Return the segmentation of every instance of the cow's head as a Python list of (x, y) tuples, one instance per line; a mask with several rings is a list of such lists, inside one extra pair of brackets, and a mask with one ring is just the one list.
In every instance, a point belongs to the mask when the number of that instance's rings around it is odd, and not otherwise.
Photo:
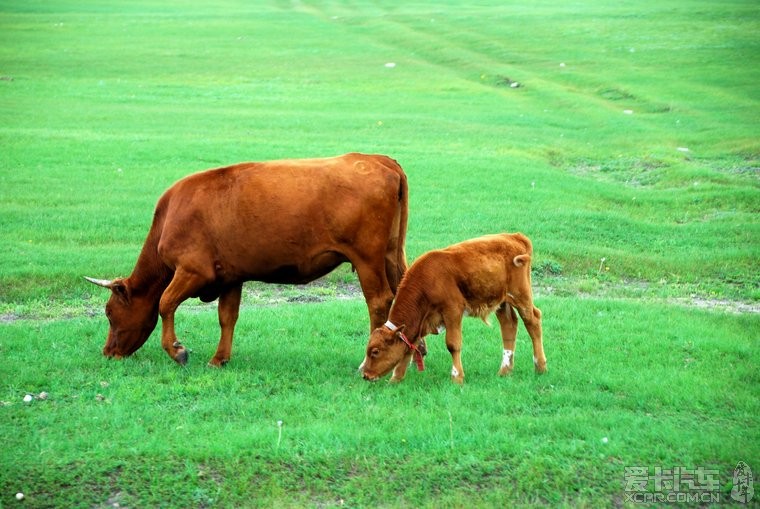
[(106, 343), (103, 349), (103, 356), (119, 358), (129, 356), (141, 347), (146, 341), (155, 327), (158, 319), (158, 310), (157, 303), (133, 291), (130, 286), (128, 279), (101, 280), (85, 277), (86, 280), (98, 286), (110, 289), (112, 293), (105, 307), (105, 313), (110, 325)]
[(384, 325), (372, 331), (368, 344), (364, 360), (359, 368), (365, 380), (374, 381), (388, 374), (402, 359), (409, 350), (409, 347), (402, 337), (404, 328), (403, 325), (392, 331), (388, 326)]

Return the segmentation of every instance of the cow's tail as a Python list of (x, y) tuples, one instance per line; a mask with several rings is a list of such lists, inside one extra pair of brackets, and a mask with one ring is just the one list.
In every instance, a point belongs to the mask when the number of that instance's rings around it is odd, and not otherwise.
[(393, 161), (396, 170), (400, 178), (398, 193), (398, 204), (395, 211), (386, 258), (386, 274), (392, 291), (395, 294), (399, 284), (407, 269), (407, 265), (405, 247), (405, 242), (407, 233), (408, 211), (408, 186), (407, 177), (403, 170), (397, 162)]

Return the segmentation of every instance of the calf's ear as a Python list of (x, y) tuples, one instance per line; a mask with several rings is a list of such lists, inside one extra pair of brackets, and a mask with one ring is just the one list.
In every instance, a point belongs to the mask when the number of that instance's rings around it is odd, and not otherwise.
[(400, 338), (400, 334), (403, 334), (404, 328), (405, 330), (405, 325), (399, 325), (393, 333), (385, 337), (386, 344), (391, 345), (397, 342)]
[(514, 258), (513, 262), (516, 267), (520, 267), (527, 263), (529, 263), (532, 257), (528, 254), (522, 254), (524, 255), (519, 255)]

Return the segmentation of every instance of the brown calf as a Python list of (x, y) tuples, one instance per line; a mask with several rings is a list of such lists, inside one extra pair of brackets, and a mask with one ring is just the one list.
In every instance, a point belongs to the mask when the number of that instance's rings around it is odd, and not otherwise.
[(495, 310), (500, 326), (504, 350), (499, 375), (503, 376), (511, 373), (513, 367), (517, 326), (517, 310), (532, 340), (536, 373), (544, 373), (547, 368), (542, 342), (541, 311), (533, 305), (530, 264), (533, 245), (525, 235), (517, 234), (489, 235), (459, 243), (441, 250), (430, 251), (414, 262), (405, 275), (399, 287), (386, 324), (371, 332), (364, 361), (359, 368), (366, 380), (376, 380), (393, 370), (391, 382), (402, 381), (413, 353), (421, 370), (422, 354), (417, 350), (426, 334), (435, 333), (443, 326), (446, 330), (446, 344), (453, 361), (451, 376), (454, 382), (463, 383), (464, 371), (461, 363), (462, 319), (464, 315), (473, 315), (485, 320)]

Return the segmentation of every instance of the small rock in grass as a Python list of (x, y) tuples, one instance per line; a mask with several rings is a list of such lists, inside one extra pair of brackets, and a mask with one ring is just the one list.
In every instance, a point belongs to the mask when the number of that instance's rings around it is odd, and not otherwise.
[(27, 404), (32, 402), (34, 398), (33, 397), (31, 394), (26, 394), (23, 399), (24, 403), (28, 403)]

